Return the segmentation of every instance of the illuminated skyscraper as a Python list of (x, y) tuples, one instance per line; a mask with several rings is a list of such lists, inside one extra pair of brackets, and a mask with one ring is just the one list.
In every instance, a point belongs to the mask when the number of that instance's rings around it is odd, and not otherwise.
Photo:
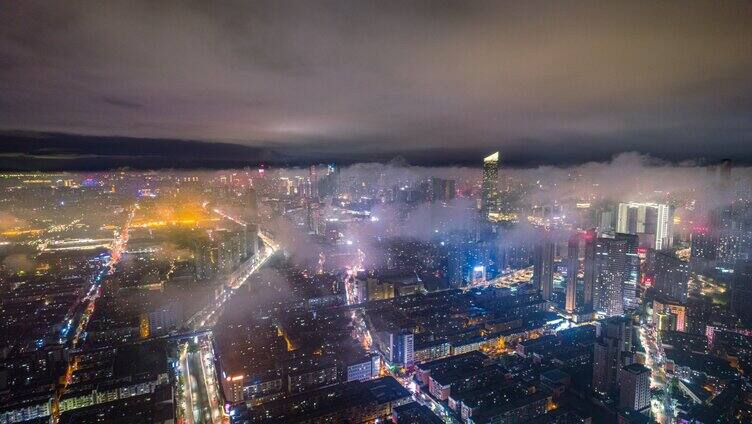
[(624, 308), (633, 309), (638, 306), (637, 297), (637, 285), (640, 278), (640, 259), (638, 255), (638, 237), (630, 234), (616, 234), (616, 239), (622, 239), (625, 241), (626, 255), (626, 265), (623, 284)]
[(635, 234), (639, 236), (641, 246), (653, 248), (659, 250), (670, 248), (673, 243), (673, 208), (666, 204), (646, 203), (631, 203), (620, 203), (618, 210), (617, 225), (616, 232), (620, 233)]
[(625, 306), (630, 307), (634, 306), (635, 291), (639, 268), (639, 261), (636, 251), (637, 245), (636, 236), (627, 234), (618, 234), (613, 238), (597, 238), (592, 245), (592, 250), (588, 251), (588, 246), (586, 246), (586, 273), (591, 272), (590, 276), (593, 288), (593, 308), (607, 316), (623, 314)]
[(311, 198), (316, 199), (319, 197), (319, 185), (317, 171), (315, 165), (311, 165), (309, 169), (309, 179), (310, 189), (309, 193)]
[(498, 208), (498, 186), (499, 151), (497, 151), (483, 159), (483, 164), (481, 190), (481, 214), (484, 219), (488, 218), (489, 212), (496, 211)]

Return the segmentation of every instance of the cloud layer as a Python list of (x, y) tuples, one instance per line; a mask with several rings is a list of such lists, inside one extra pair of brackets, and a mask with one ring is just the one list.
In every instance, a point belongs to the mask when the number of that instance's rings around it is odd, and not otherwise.
[(632, 150), (664, 157), (748, 156), (752, 121), (752, 5), (748, 2), (613, 2), (514, 2), (221, 2), (24, 2), (3, 2), (0, 11), (0, 127), (9, 130), (48, 131), (78, 134), (224, 141), (293, 150), (302, 155), (364, 155), (388, 152), (501, 148), (512, 156), (549, 155), (554, 161), (580, 157), (587, 160)]

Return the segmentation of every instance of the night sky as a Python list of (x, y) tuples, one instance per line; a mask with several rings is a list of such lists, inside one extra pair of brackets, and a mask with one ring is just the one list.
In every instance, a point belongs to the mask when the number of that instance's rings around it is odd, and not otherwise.
[(695, 160), (711, 162), (728, 157), (739, 163), (752, 163), (752, 2), (548, 2), (350, 1), (334, 2), (303, 1), (145, 2), (0, 1), (0, 167), (25, 169), (65, 167), (97, 168), (138, 164), (142, 166), (233, 166), (260, 161), (298, 165), (311, 161), (387, 161), (396, 156), (418, 164), (475, 164), (486, 151), (501, 149), (503, 162), (513, 165), (568, 164), (604, 160), (620, 152), (635, 151), (672, 161)]

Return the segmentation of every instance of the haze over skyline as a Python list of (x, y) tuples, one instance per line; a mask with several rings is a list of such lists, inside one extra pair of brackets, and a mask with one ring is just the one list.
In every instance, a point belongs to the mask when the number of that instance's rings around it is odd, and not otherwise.
[[(295, 165), (318, 161), (386, 161), (399, 155), (416, 164), (469, 164), (483, 152), (501, 149), (503, 162), (514, 165), (565, 165), (606, 160), (622, 152), (634, 151), (674, 162), (689, 160), (715, 162), (728, 156), (738, 163), (750, 163), (752, 118), (752, 6), (749, 2), (693, 3), (611, 2), (546, 3), (452, 2), (330, 2), (325, 7), (311, 2), (239, 2), (221, 5), (196, 2), (61, 3), (7, 2), (0, 6), (0, 165), (4, 168), (98, 168), (76, 158), (109, 157), (100, 167), (146, 164), (150, 166), (234, 166), (261, 160)], [(181, 143), (170, 140), (188, 140), (218, 144)]]

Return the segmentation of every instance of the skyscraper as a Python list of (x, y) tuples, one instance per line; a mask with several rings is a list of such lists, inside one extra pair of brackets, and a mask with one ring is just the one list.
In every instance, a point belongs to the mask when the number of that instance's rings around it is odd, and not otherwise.
[(481, 202), (480, 211), (483, 219), (487, 219), (489, 212), (496, 211), (498, 207), (498, 186), (499, 151), (497, 151), (483, 159), (483, 163), (481, 189)]
[(595, 284), (595, 262), (595, 244), (597, 239), (594, 231), (589, 231), (584, 235), (585, 241), (585, 248), (583, 268), (584, 275), (583, 278), (583, 306), (587, 309), (592, 310), (593, 306), (593, 292)]
[(639, 269), (639, 259), (636, 252), (637, 248), (636, 236), (627, 234), (618, 234), (613, 238), (596, 238), (590, 250), (586, 247), (586, 277), (592, 281), (593, 299), (593, 309), (608, 316), (623, 314), (625, 306), (629, 308), (635, 306), (635, 292)]
[(689, 264), (681, 260), (671, 253), (667, 252), (660, 252), (656, 251), (654, 256), (653, 273), (653, 286), (658, 293), (669, 298), (683, 303), (687, 301), (687, 297), (689, 274)]
[(714, 236), (710, 231), (708, 227), (701, 226), (697, 226), (693, 228), (691, 235), (691, 248), (690, 263), (693, 270), (699, 272), (710, 266), (716, 258), (717, 246), (717, 242)]
[(733, 281), (731, 287), (731, 309), (746, 323), (752, 323), (752, 261), (739, 261), (735, 267)]
[(551, 295), (553, 288), (554, 260), (554, 243), (544, 239), (539, 242), (535, 247), (534, 256), (534, 268), (533, 279), (534, 285), (540, 290), (544, 300), (551, 300)]
[(579, 271), (580, 263), (579, 253), (580, 251), (580, 241), (582, 237), (582, 233), (576, 233), (570, 237), (568, 244), (567, 269), (567, 279), (565, 305), (566, 312), (573, 313), (577, 306), (577, 275)]
[(623, 283), (624, 303), (625, 308), (632, 309), (638, 307), (637, 296), (637, 285), (640, 278), (640, 259), (637, 252), (639, 243), (637, 235), (627, 234), (616, 234), (615, 238), (624, 240), (626, 249), (626, 266)]
[(431, 177), (428, 186), (428, 200), (432, 202), (441, 201), (449, 201), (455, 198), (456, 191), (455, 184), (455, 180), (436, 177)]
[(639, 412), (646, 410), (650, 404), (650, 370), (641, 364), (633, 363), (622, 368), (619, 374), (619, 388), (620, 392), (619, 399), (619, 404), (620, 408), (627, 408)]
[(311, 165), (309, 169), (309, 179), (310, 189), (309, 193), (311, 198), (316, 199), (319, 197), (319, 185), (317, 171), (315, 165)]
[(623, 314), (623, 301), (622, 280), (625, 269), (625, 248), (614, 239), (598, 238), (595, 244), (595, 263), (594, 268), (595, 272), (594, 289), (594, 309), (609, 316)]
[(593, 389), (598, 392), (605, 393), (612, 393), (616, 387), (618, 373), (624, 366), (632, 363), (634, 358), (632, 350), (632, 324), (628, 318), (621, 316), (615, 316), (603, 320), (597, 323), (596, 331), (597, 339), (594, 345), (593, 368)]
[(665, 249), (671, 247), (673, 243), (673, 210), (669, 205), (652, 203), (619, 203), (616, 232), (621, 233), (635, 234), (639, 236), (639, 241), (641, 246), (653, 248), (657, 250)]

